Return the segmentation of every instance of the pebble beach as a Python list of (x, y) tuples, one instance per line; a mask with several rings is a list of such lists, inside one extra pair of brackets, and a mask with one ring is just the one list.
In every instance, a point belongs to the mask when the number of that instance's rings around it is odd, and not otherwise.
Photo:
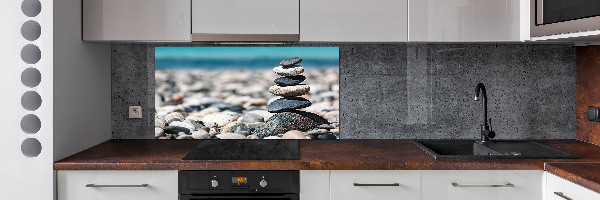
[(273, 64), (274, 69), (236, 69), (218, 70), (196, 69), (172, 69), (155, 71), (155, 138), (160, 139), (339, 139), (339, 70), (338, 66), (314, 68), (300, 65), (301, 59), (297, 60), (283, 60), (279, 65)]

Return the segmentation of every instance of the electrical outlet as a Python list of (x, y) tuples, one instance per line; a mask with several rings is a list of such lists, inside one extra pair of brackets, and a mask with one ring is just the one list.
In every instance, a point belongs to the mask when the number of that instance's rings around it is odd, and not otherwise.
[(600, 122), (600, 107), (588, 106), (588, 119), (589, 121)]
[(142, 118), (142, 110), (141, 106), (129, 106), (129, 118)]

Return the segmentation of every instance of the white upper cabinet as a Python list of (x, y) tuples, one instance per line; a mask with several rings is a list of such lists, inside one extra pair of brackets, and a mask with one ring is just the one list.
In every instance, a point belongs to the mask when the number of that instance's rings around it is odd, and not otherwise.
[(407, 41), (408, 31), (407, 32), (408, 24), (408, 0), (302, 0), (300, 6), (300, 41), (328, 41), (351, 42), (403, 42)]
[(192, 40), (197, 41), (298, 41), (300, 13), (299, 8), (300, 4), (299, 0), (192, 0)]
[(190, 41), (191, 26), (190, 22), (191, 18), (190, 0), (83, 0), (83, 40), (88, 41)]
[(530, 0), (342, 0), (181, 0), (83, 0), (83, 40), (88, 41), (295, 41), (318, 42), (476, 42), (520, 41), (530, 40)]
[(530, 39), (530, 6), (528, 0), (410, 0), (409, 5), (409, 41), (424, 42), (464, 42), (499, 41), (522, 41)]

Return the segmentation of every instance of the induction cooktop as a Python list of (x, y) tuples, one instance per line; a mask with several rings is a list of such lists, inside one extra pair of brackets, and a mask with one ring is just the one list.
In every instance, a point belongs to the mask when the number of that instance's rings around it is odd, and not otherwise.
[(275, 140), (249, 140), (224, 139), (220, 140), (204, 140), (194, 149), (185, 156), (182, 160), (299, 160), (300, 158), (298, 140), (287, 140), (283, 139)]

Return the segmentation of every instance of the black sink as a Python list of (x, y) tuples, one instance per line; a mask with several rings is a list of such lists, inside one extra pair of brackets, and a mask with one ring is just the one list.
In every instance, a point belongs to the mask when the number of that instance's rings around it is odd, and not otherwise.
[(413, 143), (427, 153), (436, 159), (441, 158), (501, 158), (524, 159), (576, 159), (581, 157), (568, 153), (531, 141), (509, 141), (503, 140), (480, 143), (475, 140), (412, 140)]

